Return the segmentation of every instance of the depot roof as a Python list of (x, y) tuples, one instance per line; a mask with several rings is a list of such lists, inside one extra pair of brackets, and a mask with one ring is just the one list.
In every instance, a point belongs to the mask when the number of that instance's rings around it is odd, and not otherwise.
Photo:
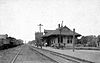
[[(71, 30), (66, 26), (58, 28), (55, 30), (44, 30), (45, 35), (41, 36), (43, 37), (47, 37), (53, 35), (59, 35), (72, 36), (73, 35), (73, 31)], [(82, 35), (75, 32), (75, 36), (80, 36)]]

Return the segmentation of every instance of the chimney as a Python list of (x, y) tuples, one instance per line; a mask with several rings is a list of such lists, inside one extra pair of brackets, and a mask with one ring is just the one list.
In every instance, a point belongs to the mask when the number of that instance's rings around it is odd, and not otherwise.
[(58, 24), (58, 28), (60, 28), (60, 24)]

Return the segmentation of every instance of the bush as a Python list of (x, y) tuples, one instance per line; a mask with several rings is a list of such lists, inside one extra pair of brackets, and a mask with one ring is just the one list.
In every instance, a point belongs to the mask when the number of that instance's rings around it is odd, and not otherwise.
[(88, 45), (90, 47), (96, 47), (96, 43), (94, 42), (89, 42)]

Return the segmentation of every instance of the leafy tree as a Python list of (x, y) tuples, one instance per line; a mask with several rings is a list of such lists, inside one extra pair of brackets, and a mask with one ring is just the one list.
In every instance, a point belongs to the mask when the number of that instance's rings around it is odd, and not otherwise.
[(96, 41), (97, 37), (93, 35), (88, 35), (90, 36), (82, 36), (81, 40), (80, 38), (81, 44), (83, 44), (85, 46), (96, 47), (97, 45)]
[(96, 36), (94, 35), (89, 35), (91, 36), (86, 36), (87, 38), (87, 42), (88, 40), (87, 45), (91, 47), (96, 47)]
[(83, 36), (82, 37), (80, 40), (82, 45), (83, 43), (84, 47), (87, 43), (87, 37)]

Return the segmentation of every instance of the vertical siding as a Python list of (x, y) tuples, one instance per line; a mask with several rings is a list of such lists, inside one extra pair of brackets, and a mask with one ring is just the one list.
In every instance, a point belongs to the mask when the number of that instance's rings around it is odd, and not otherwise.
[(58, 43), (58, 38), (55, 38), (55, 43)]

